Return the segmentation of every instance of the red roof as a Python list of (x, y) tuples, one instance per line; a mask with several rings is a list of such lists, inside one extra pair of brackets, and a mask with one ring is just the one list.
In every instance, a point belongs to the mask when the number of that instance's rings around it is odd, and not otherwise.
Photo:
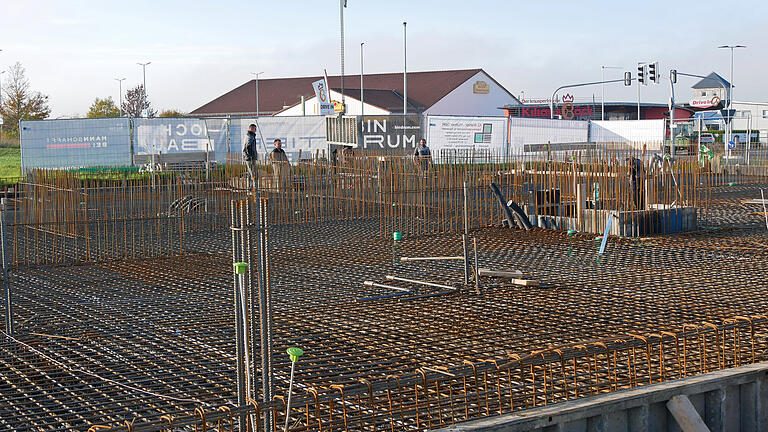
[[(408, 72), (408, 104), (427, 109), (483, 69), (467, 69), (463, 70)], [(259, 79), (259, 109), (261, 113), (271, 114), (298, 103), (302, 96), (309, 98), (314, 96), (312, 82), (319, 80), (321, 76), (310, 77)], [(190, 114), (194, 115), (209, 114), (243, 114), (256, 112), (256, 80), (252, 80), (193, 110)], [(366, 102), (368, 102), (368, 90), (383, 90), (396, 93), (386, 97), (389, 105), (393, 105), (394, 99), (400, 98), (400, 112), (402, 109), (403, 73), (385, 73), (383, 74), (365, 74), (364, 79)], [(360, 75), (345, 75), (345, 94), (354, 95), (348, 89), (359, 88)], [(329, 76), (329, 85), (334, 89), (341, 89), (341, 76)], [(384, 97), (384, 93), (376, 96)], [(369, 102), (376, 105), (374, 100)], [(382, 107), (387, 109), (395, 107)]]

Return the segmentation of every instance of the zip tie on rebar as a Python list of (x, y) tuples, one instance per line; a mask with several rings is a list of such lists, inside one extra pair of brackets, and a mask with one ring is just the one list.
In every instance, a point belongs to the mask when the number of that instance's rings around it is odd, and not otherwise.
[(175, 397), (161, 394), (145, 390), (140, 388), (125, 384), (119, 382), (111, 379), (105, 378), (99, 375), (81, 368), (74, 369), (27, 344), (0, 330), (0, 334), (1, 334), (16, 343), (25, 347), (34, 353), (70, 372), (77, 373), (81, 373), (118, 386), (123, 388), (163, 399), (171, 400), (179, 402), (189, 402), (196, 403), (208, 406), (212, 406), (211, 404), (192, 398), (188, 399)]

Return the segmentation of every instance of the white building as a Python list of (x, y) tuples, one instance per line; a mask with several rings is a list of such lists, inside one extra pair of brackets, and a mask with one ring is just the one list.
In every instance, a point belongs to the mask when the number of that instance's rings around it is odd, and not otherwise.
[[(500, 116), (498, 107), (508, 105), (521, 105), (518, 100), (486, 72), (479, 69), (413, 72), (407, 73), (407, 92), (408, 112), (429, 115)], [(296, 116), (318, 114), (312, 83), (323, 77), (316, 77), (280, 78), (252, 80), (191, 112), (191, 115), (252, 115), (258, 111), (262, 115)], [(360, 75), (345, 76), (343, 93), (348, 115), (360, 115), (361, 109), (365, 115), (403, 114), (403, 101), (404, 97), (403, 74), (399, 73), (367, 74), (363, 76), (364, 106), (360, 102)], [(328, 76), (332, 99), (338, 101), (342, 100), (341, 76)]]

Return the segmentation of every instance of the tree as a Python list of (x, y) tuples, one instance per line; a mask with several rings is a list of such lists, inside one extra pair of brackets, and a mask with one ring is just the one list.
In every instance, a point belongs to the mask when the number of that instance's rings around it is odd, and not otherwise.
[(114, 102), (111, 96), (103, 99), (97, 97), (91, 105), (88, 113), (87, 114), (87, 118), (96, 118), (119, 117), (121, 113), (119, 109)]
[(158, 117), (184, 117), (185, 114), (179, 111), (171, 109), (166, 109), (168, 110), (163, 110), (159, 115)]
[(143, 86), (141, 84), (127, 91), (125, 100), (122, 105), (122, 110), (131, 117), (141, 117), (143, 110), (147, 109), (147, 117), (152, 118), (156, 116), (156, 111), (152, 109)]
[(18, 134), (18, 124), (20, 120), (46, 119), (50, 114), (51, 110), (48, 104), (48, 96), (36, 91), (31, 90), (29, 81), (25, 75), (25, 68), (18, 62), (8, 69), (7, 79), (3, 80), (2, 97), (3, 104), (0, 107), (0, 114), (4, 119), (4, 123), (7, 131), (12, 135)]

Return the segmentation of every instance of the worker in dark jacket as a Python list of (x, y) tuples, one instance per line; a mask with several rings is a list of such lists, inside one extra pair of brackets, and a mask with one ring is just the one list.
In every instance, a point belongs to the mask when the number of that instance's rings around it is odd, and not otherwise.
[(254, 124), (250, 124), (243, 146), (243, 159), (245, 160), (249, 176), (254, 182), (256, 177), (257, 148), (258, 142), (256, 138), (256, 130), (257, 126)]
[(422, 138), (419, 143), (419, 145), (416, 149), (414, 156), (415, 160), (419, 165), (421, 169), (427, 169), (432, 161), (431, 152), (427, 144), (426, 139)]

